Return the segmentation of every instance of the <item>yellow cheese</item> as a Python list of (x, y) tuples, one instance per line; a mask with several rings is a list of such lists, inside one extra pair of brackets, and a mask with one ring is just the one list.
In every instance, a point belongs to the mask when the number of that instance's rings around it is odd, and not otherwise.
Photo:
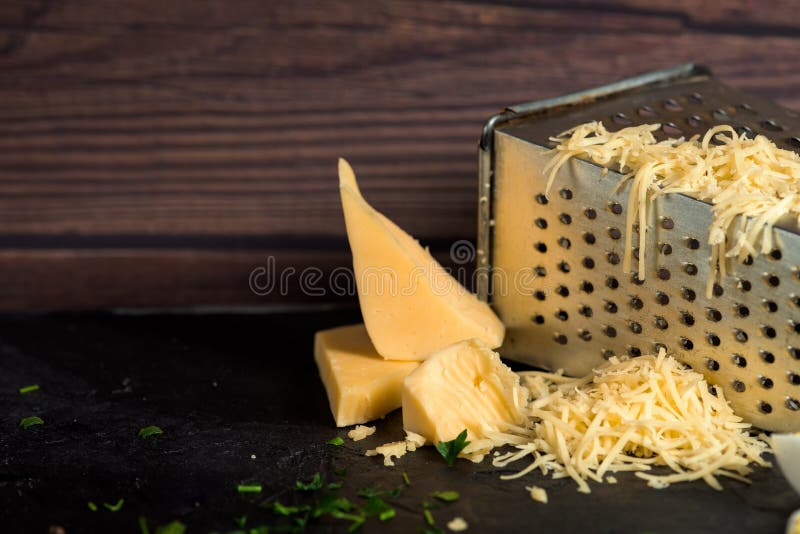
[(401, 405), (402, 380), (420, 364), (416, 362), (386, 361), (378, 355), (371, 343), (363, 324), (359, 324), (317, 332), (315, 336), (315, 359), (330, 402), (331, 409), (337, 425), (341, 427), (367, 422), (383, 416)]
[[(403, 420), (405, 430), (416, 433), (433, 443), (452, 440), (466, 428), (470, 440), (474, 442), (465, 452), (474, 452), (478, 441), (491, 440), (493, 433), (507, 431), (511, 426), (524, 424), (527, 419), (524, 410), (527, 401), (528, 391), (520, 385), (518, 376), (502, 363), (498, 355), (480, 340), (472, 339), (454, 344), (435, 353), (405, 379), (402, 394)], [(486, 451), (494, 444), (481, 448)]]
[(409, 360), (423, 360), (433, 352), (463, 339), (478, 338), (493, 348), (501, 345), (504, 334), (504, 326), (487, 305), (463, 287), (412, 237), (370, 206), (361, 195), (352, 169), (344, 159), (339, 160), (340, 190), (348, 237), (352, 251), (354, 268), (362, 314), (371, 339), (379, 354), (388, 359)]

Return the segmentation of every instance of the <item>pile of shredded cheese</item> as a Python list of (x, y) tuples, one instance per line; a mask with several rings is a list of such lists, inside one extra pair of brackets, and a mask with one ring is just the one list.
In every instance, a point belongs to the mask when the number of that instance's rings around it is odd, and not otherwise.
[[(687, 368), (662, 350), (659, 355), (620, 360), (614, 358), (587, 377), (574, 379), (555, 374), (531, 371), (521, 373), (532, 393), (532, 400), (527, 410), (534, 425), (527, 432), (527, 439), (517, 444), (514, 451), (494, 457), (493, 464), (500, 468), (528, 457), (530, 464), (518, 473), (502, 477), (506, 479), (518, 478), (537, 469), (556, 478), (571, 477), (578, 485), (579, 492), (590, 493), (587, 481), (616, 482), (610, 473), (634, 471), (652, 487), (663, 488), (674, 483), (701, 479), (717, 490), (722, 490), (718, 477), (726, 477), (747, 482), (746, 476), (751, 472), (750, 463), (769, 467), (762, 454), (769, 451), (767, 443), (749, 433), (749, 425), (736, 416), (718, 387), (711, 393), (703, 376)], [(667, 466), (672, 472), (668, 474), (651, 473), (654, 466)]]
[(645, 242), (648, 206), (660, 195), (678, 192), (712, 204), (713, 215), (708, 241), (712, 248), (711, 269), (707, 291), (709, 297), (715, 279), (726, 275), (726, 259), (736, 257), (740, 262), (748, 255), (770, 252), (781, 244), (773, 237), (772, 226), (788, 213), (800, 220), (800, 158), (794, 151), (780, 149), (763, 134), (751, 139), (737, 134), (731, 126), (723, 125), (708, 130), (701, 140), (697, 135), (688, 140), (681, 138), (658, 142), (653, 134), (662, 125), (650, 124), (609, 132), (601, 122), (590, 122), (571, 129), (552, 139), (557, 145), (545, 170), (548, 175), (547, 192), (551, 188), (559, 169), (573, 157), (585, 158), (604, 167), (616, 166), (623, 175), (617, 189), (630, 181), (626, 229), (624, 272), (630, 272), (633, 222), (639, 222), (639, 245), (638, 277), (643, 280), (645, 276)]

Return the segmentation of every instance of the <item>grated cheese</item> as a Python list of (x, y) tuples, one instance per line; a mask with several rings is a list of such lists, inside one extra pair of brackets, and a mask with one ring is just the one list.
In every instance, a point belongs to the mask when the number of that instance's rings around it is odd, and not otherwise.
[[(560, 168), (573, 157), (581, 157), (603, 166), (616, 165), (623, 174), (617, 189), (630, 182), (623, 268), (626, 273), (630, 271), (632, 259), (633, 224), (638, 222), (638, 278), (645, 279), (645, 244), (649, 207), (657, 197), (671, 193), (681, 193), (712, 204), (713, 217), (709, 230), (708, 242), (712, 248), (710, 273), (706, 294), (711, 295), (714, 281), (725, 276), (730, 269), (727, 264), (732, 257), (741, 262), (749, 255), (768, 253), (781, 246), (772, 231), (774, 224), (789, 213), (800, 225), (800, 156), (793, 151), (779, 148), (765, 136), (758, 135), (751, 139), (737, 134), (732, 126), (724, 125), (709, 129), (702, 138), (656, 140), (653, 134), (662, 125), (650, 124), (609, 132), (601, 122), (590, 122), (575, 127), (550, 140), (558, 143), (545, 170), (548, 174), (547, 193), (550, 189)], [(722, 144), (712, 144), (712, 139)]]
[[(674, 483), (701, 479), (717, 490), (722, 490), (718, 477), (727, 477), (746, 482), (752, 464), (770, 466), (761, 456), (770, 449), (764, 441), (748, 433), (750, 426), (735, 415), (719, 389), (712, 395), (703, 376), (687, 368), (661, 350), (657, 356), (643, 356), (633, 359), (612, 359), (588, 377), (574, 379), (548, 373), (532, 371), (521, 373), (533, 395), (527, 411), (534, 422), (526, 434), (528, 442), (516, 445), (516, 450), (493, 458), (493, 465), (499, 468), (528, 457), (532, 461), (518, 473), (501, 477), (505, 479), (519, 478), (535, 470), (555, 478), (571, 477), (577, 484), (579, 492), (590, 493), (589, 480), (600, 483), (608, 473), (632, 471), (654, 488), (663, 488)], [(658, 475), (650, 472), (654, 466), (667, 466), (672, 473)]]
[(531, 487), (525, 487), (529, 490), (531, 499), (544, 504), (548, 504), (548, 496), (546, 490), (536, 486)]
[(468, 529), (468, 523), (461, 517), (456, 517), (447, 523), (447, 528), (454, 532), (459, 532), (464, 531)]
[(384, 456), (384, 466), (393, 466), (395, 465), (392, 458), (399, 458), (406, 454), (407, 450), (407, 441), (398, 441), (396, 442), (392, 442), (376, 447), (376, 449), (367, 450), (365, 454), (367, 456), (376, 456), (380, 454)]
[(374, 434), (376, 432), (376, 428), (362, 425), (358, 425), (353, 429), (348, 432), (348, 437), (354, 441), (359, 441), (369, 436)]

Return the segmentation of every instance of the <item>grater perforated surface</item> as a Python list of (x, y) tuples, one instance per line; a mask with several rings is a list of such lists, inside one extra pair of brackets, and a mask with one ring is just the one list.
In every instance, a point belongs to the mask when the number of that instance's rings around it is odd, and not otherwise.
[(711, 213), (709, 205), (678, 194), (660, 198), (651, 211), (646, 253), (647, 269), (645, 280), (623, 272), (627, 191), (611, 194), (619, 175), (578, 159), (563, 167), (548, 198), (544, 196), (545, 179), (541, 172), (550, 136), (589, 120), (602, 120), (610, 129), (652, 122), (663, 123), (661, 137), (700, 134), (716, 124), (730, 124), (749, 134), (764, 133), (783, 148), (800, 148), (800, 121), (796, 113), (722, 85), (706, 75), (694, 75), (612, 96), (600, 101), (550, 110), (497, 128), (493, 137), (493, 179), (488, 196), (492, 212), (489, 234), (482, 232), (478, 251), (495, 272), (530, 269), (531, 279), (523, 296), (483, 289), (509, 330), (502, 355), (551, 369), (562, 368), (573, 375), (583, 373), (612, 355), (653, 353), (660, 344), (722, 388), (739, 415), (768, 430), (800, 430), (800, 236), (791, 225), (776, 229), (783, 249), (733, 265), (733, 273), (715, 286), (712, 298), (705, 297), (710, 251), (706, 242)]

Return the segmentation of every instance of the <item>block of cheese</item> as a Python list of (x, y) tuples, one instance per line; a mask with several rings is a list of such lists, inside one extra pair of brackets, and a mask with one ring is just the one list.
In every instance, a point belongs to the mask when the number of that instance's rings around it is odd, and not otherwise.
[(433, 352), (463, 339), (478, 338), (493, 348), (499, 347), (503, 340), (505, 328), (489, 306), (463, 287), (412, 237), (368, 204), (361, 195), (352, 168), (345, 160), (339, 159), (340, 191), (362, 314), (371, 339), (379, 354), (388, 359), (407, 360), (423, 360)]
[(400, 406), (403, 379), (418, 366), (418, 362), (408, 361), (386, 361), (375, 351), (363, 324), (358, 324), (316, 332), (314, 351), (315, 359), (328, 396), (330, 405), (336, 424), (340, 427), (363, 423), (383, 416)]
[(505, 431), (510, 425), (525, 424), (527, 417), (524, 411), (528, 400), (528, 391), (520, 383), (519, 377), (501, 361), (499, 355), (479, 339), (471, 339), (448, 346), (432, 355), (404, 380), (402, 399), (404, 430), (420, 434), (433, 443), (453, 440), (466, 428), (470, 440), (490, 438), (489, 433)]

